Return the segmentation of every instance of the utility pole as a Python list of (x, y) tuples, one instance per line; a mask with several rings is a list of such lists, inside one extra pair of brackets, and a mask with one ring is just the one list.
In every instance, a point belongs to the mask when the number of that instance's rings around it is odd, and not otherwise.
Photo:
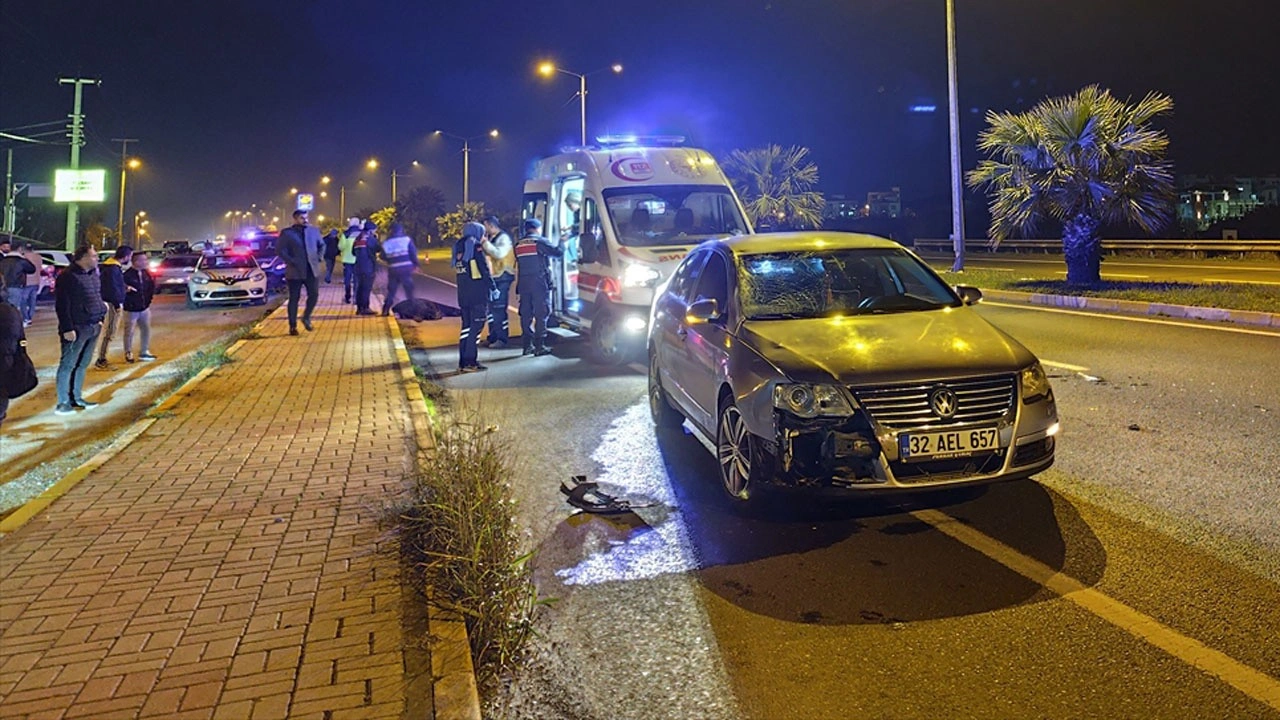
[(7, 153), (5, 195), (3, 226), (4, 233), (14, 234), (16, 227), (16, 209), (14, 201), (15, 192), (13, 186), (12, 174), (13, 158), (13, 148), (8, 148)]
[(111, 141), (121, 143), (121, 172), (120, 193), (117, 226), (117, 247), (124, 242), (123, 229), (123, 219), (125, 211), (125, 197), (127, 178), (127, 147), (130, 142), (138, 142), (138, 139), (122, 138), (116, 138)]
[[(70, 116), (69, 136), (71, 145), (70, 166), (72, 170), (79, 170), (80, 149), (84, 142), (83, 134), (82, 91), (84, 85), (99, 85), (101, 81), (94, 79), (72, 78), (59, 78), (59, 84), (74, 84), (74, 93), (73, 112)], [(67, 252), (75, 251), (77, 235), (78, 203), (71, 202), (67, 207), (67, 218), (65, 244)]]
[(964, 239), (963, 190), (961, 164), (956, 55), (954, 8), (954, 0), (946, 0), (947, 39), (948, 45), (949, 119), (952, 198), (953, 249), (954, 255), (953, 272), (961, 272), (964, 267)]

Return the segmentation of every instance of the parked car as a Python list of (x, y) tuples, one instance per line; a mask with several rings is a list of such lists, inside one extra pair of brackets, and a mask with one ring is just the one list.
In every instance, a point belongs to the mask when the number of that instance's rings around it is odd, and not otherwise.
[(237, 303), (264, 304), (267, 296), (267, 276), (252, 255), (240, 253), (214, 253), (200, 256), (188, 282), (187, 293), (187, 307), (192, 308), (210, 304)]
[(175, 254), (151, 259), (148, 264), (155, 279), (156, 287), (156, 292), (185, 292), (190, 278), (194, 271), (201, 256), (197, 254)]
[(38, 299), (45, 299), (53, 296), (53, 289), (57, 274), (70, 265), (71, 261), (71, 254), (64, 251), (52, 250), (37, 250), (44, 262), (41, 273), (45, 280), (45, 286), (38, 295)]
[(277, 245), (279, 233), (262, 231), (246, 238), (235, 239), (227, 252), (251, 254), (258, 262), (260, 266), (268, 275), (269, 291), (276, 291), (286, 286), (285, 277), (285, 262), (278, 257)]
[(652, 417), (659, 426), (677, 426), (685, 421), (718, 458), (720, 483), (730, 498), (745, 503), (773, 484), (862, 492), (915, 490), (1025, 478), (1051, 467), (1059, 425), (1053, 391), (1039, 361), (1029, 350), (970, 308), (982, 298), (979, 290), (964, 285), (953, 289), (913, 253), (889, 240), (864, 235), (810, 232), (743, 236), (706, 242), (694, 249), (656, 293), (648, 338), (649, 400)]

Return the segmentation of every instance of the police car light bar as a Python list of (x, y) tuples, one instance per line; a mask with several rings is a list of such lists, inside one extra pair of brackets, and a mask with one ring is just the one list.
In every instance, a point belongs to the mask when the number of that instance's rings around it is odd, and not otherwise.
[(620, 134), (618, 135), (605, 135), (596, 137), (597, 144), (603, 148), (626, 146), (667, 146), (676, 147), (684, 145), (687, 139), (685, 136), (665, 135), (650, 135)]

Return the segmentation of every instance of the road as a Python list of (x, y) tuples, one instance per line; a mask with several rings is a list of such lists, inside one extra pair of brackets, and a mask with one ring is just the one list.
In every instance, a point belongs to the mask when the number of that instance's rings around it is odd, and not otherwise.
[(142, 416), (170, 389), (183, 371), (188, 354), (262, 317), (279, 303), (279, 295), (269, 300), (266, 307), (223, 307), (186, 310), (183, 295), (157, 295), (153, 304), (151, 351), (160, 358), (157, 362), (128, 364), (124, 363), (122, 331), (118, 332), (108, 356), (113, 368), (105, 371), (90, 367), (85, 380), (86, 398), (102, 403), (96, 408), (69, 416), (54, 415), (56, 371), (60, 353), (53, 302), (40, 303), (33, 325), (27, 329), (29, 351), (41, 382), (35, 391), (12, 402), (0, 436), (0, 513), (12, 509), (43, 489), (95, 452), (104, 442)]
[[(1125, 281), (1172, 281), (1206, 283), (1247, 283), (1280, 286), (1280, 262), (1261, 260), (1245, 261), (1222, 259), (1154, 258), (1106, 256), (1102, 262), (1101, 275), (1104, 280)], [(1065, 278), (1066, 268), (1061, 255), (967, 253), (965, 266), (976, 269), (1004, 270), (1025, 273), (1029, 276)], [(926, 252), (923, 256), (936, 270), (947, 270), (951, 267), (952, 257)]]
[[(514, 459), (512, 486), (533, 547), (539, 592), (557, 600), (541, 621), (534, 662), (502, 695), (499, 716), (595, 718), (1091, 717), (1280, 717), (1280, 506), (1273, 480), (1280, 468), (1280, 393), (1260, 359), (1280, 357), (1280, 334), (1200, 324), (1124, 318), (986, 303), (980, 312), (1030, 346), (1052, 369), (1063, 427), (1056, 468), (1031, 481), (960, 493), (858, 503), (822, 503), (794, 496), (753, 517), (726, 508), (715, 485), (714, 458), (687, 433), (656, 434), (648, 418), (643, 372), (601, 368), (582, 359), (580, 342), (561, 343), (552, 357), (521, 358), (517, 350), (481, 351), (490, 373), (456, 376), (456, 319), (405, 327), (415, 360), (439, 372), (457, 413), (476, 412), (495, 425)], [(582, 473), (619, 492), (658, 503), (622, 520), (572, 514), (557, 489), (562, 479)], [(421, 290), (444, 301), (453, 289), (422, 277)]]

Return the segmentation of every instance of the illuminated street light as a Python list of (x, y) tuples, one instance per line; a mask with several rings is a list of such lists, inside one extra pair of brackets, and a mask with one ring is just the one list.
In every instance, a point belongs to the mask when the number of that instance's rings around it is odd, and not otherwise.
[(321, 183), (327, 185), (331, 182), (331, 178), (326, 175), (321, 177)]
[(297, 195), (299, 191), (297, 187), (292, 187), (290, 190), (290, 194), (293, 195)]
[(586, 73), (576, 73), (557, 66), (551, 62), (542, 62), (538, 68), (538, 72), (545, 77), (551, 77), (557, 72), (579, 78), (580, 83), (577, 95), (580, 100), (581, 138), (581, 144), (585, 147), (587, 143), (586, 101), (587, 93), (586, 80), (587, 76), (608, 70), (619, 75), (624, 67), (619, 63), (615, 63), (611, 66)]
[(376, 170), (379, 166), (378, 160), (374, 159), (370, 159), (366, 164), (367, 167), (372, 170)]
[(117, 244), (123, 243), (124, 239), (123, 232), (123, 218), (125, 214), (125, 204), (128, 170), (138, 170), (142, 165), (141, 161), (137, 158), (132, 158), (124, 162), (122, 157), (121, 172), (121, 181), (120, 194), (116, 233), (116, 238)]
[(464, 157), (464, 191), (463, 204), (466, 205), (469, 201), (469, 154), (471, 150), (470, 141), (485, 137), (496, 138), (499, 136), (499, 132), (496, 128), (491, 130), (487, 134), (465, 137), (446, 132), (438, 129), (434, 131), (433, 135), (438, 136), (444, 136), (463, 141), (463, 146), (462, 150)]

